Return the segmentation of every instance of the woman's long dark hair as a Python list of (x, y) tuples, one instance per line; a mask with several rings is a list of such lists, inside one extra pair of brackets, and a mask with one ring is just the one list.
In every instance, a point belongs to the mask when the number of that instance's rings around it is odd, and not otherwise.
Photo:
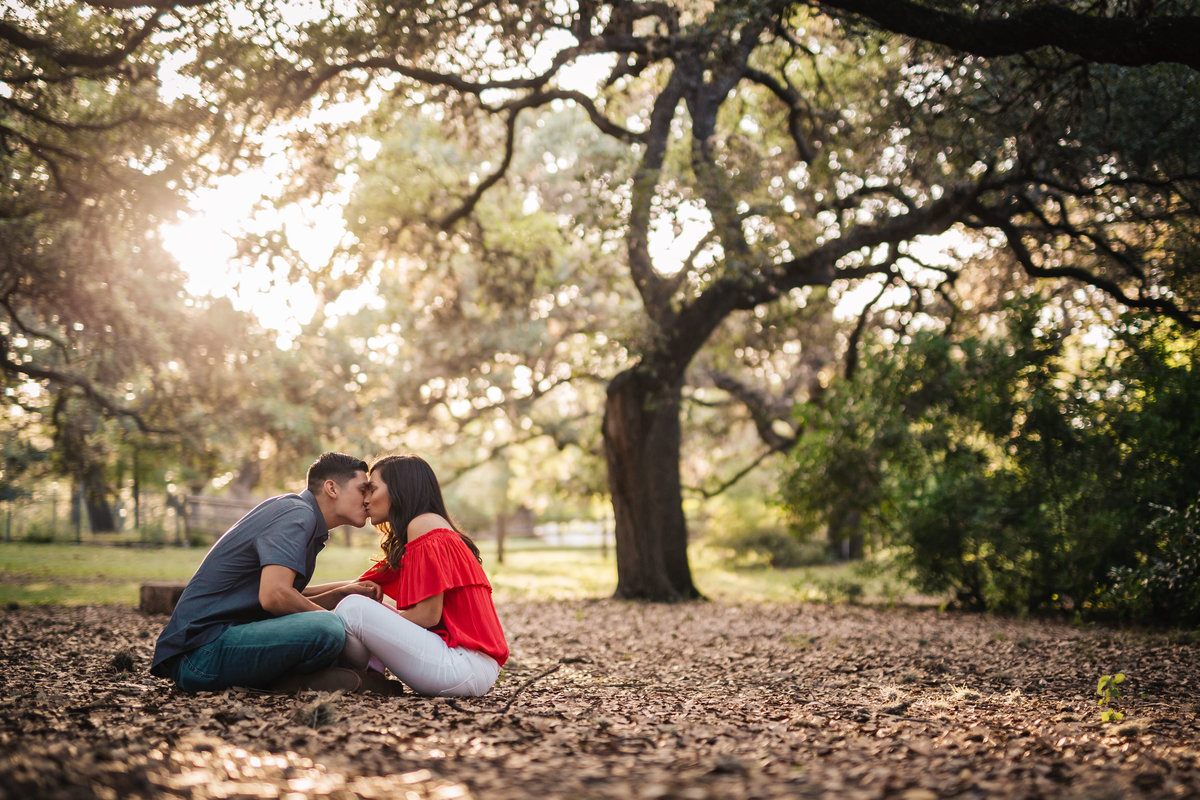
[(408, 525), (419, 515), (432, 512), (442, 516), (459, 535), (477, 560), (482, 563), (480, 551), (472, 538), (458, 528), (448, 513), (437, 478), (429, 464), (417, 455), (389, 455), (376, 460), (370, 468), (371, 476), (378, 475), (388, 488), (389, 498), (388, 520), (376, 526), (381, 534), (381, 545), (386, 563), (392, 568), (399, 568), (408, 540)]

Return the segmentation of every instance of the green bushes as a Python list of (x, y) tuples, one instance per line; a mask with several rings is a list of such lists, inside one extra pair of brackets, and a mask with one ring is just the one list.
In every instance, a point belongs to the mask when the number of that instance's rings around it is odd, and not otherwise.
[(1115, 567), (1110, 571), (1111, 584), (1104, 593), (1100, 607), (1123, 619), (1148, 620), (1170, 624), (1193, 626), (1200, 624), (1200, 502), (1196, 502), (1183, 513), (1169, 509), (1147, 527), (1147, 532), (1153, 536), (1154, 546), (1150, 553), (1139, 554), (1137, 565)]
[(708, 541), (711, 545), (728, 553), (727, 561), (735, 566), (765, 564), (773, 568), (791, 568), (821, 564), (826, 560), (823, 546), (807, 541), (801, 541), (783, 528), (777, 527), (738, 528), (714, 536)]
[(1177, 586), (1190, 574), (1184, 554), (1188, 545), (1147, 524), (1158, 508), (1189, 509), (1200, 492), (1200, 377), (1196, 368), (1196, 342), (1175, 332), (1164, 323), (1132, 318), (1125, 321), (1107, 346), (1085, 346), (1063, 329), (1047, 324), (1036, 303), (1013, 306), (1004, 335), (953, 340), (934, 332), (916, 333), (904, 348), (871, 347), (856, 378), (830, 390), (822, 407), (806, 409), (806, 433), (794, 452), (783, 498), (798, 527), (846, 536), (846, 520), (857, 520), (855, 532), (876, 546), (895, 546), (916, 583), (925, 591), (953, 593), (963, 607), (1021, 613), (1049, 609), (1118, 614), (1129, 617), (1168, 613), (1176, 603), (1170, 591), (1152, 595), (1160, 573), (1171, 572)]

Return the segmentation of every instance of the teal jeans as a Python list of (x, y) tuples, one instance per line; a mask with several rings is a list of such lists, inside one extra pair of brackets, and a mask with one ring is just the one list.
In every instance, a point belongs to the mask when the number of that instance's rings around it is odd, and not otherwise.
[(332, 665), (338, 660), (345, 642), (345, 631), (341, 620), (330, 610), (297, 613), (255, 622), (230, 626), (217, 640), (178, 656), (172, 669), (173, 677), (179, 688), (189, 692), (219, 690), (233, 686), (265, 689), (283, 676), (310, 673)]

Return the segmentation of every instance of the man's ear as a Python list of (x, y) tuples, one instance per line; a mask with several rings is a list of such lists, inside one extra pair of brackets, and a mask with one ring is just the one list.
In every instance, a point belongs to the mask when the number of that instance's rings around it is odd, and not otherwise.
[(336, 499), (338, 487), (338, 484), (333, 479), (328, 479), (324, 482), (323, 487), (325, 494), (331, 498)]

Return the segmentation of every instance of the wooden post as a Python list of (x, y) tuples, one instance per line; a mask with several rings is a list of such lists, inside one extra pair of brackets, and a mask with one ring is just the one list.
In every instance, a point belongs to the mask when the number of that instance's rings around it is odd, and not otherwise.
[(145, 613), (160, 614), (170, 614), (173, 610), (186, 585), (186, 582), (150, 582), (140, 585), (140, 595), (139, 610)]
[(71, 520), (74, 528), (75, 540), (77, 544), (82, 541), (83, 492), (83, 486), (81, 478), (77, 486), (73, 480), (72, 486), (71, 507)]
[(507, 534), (507, 516), (506, 509), (507, 503), (497, 518), (497, 529), (496, 533), (497, 543), (497, 564), (503, 564), (505, 556), (505, 541)]
[(134, 522), (135, 530), (141, 531), (142, 524), (141, 517), (140, 494), (140, 464), (138, 447), (134, 446), (132, 458), (133, 462), (133, 489), (134, 511)]

